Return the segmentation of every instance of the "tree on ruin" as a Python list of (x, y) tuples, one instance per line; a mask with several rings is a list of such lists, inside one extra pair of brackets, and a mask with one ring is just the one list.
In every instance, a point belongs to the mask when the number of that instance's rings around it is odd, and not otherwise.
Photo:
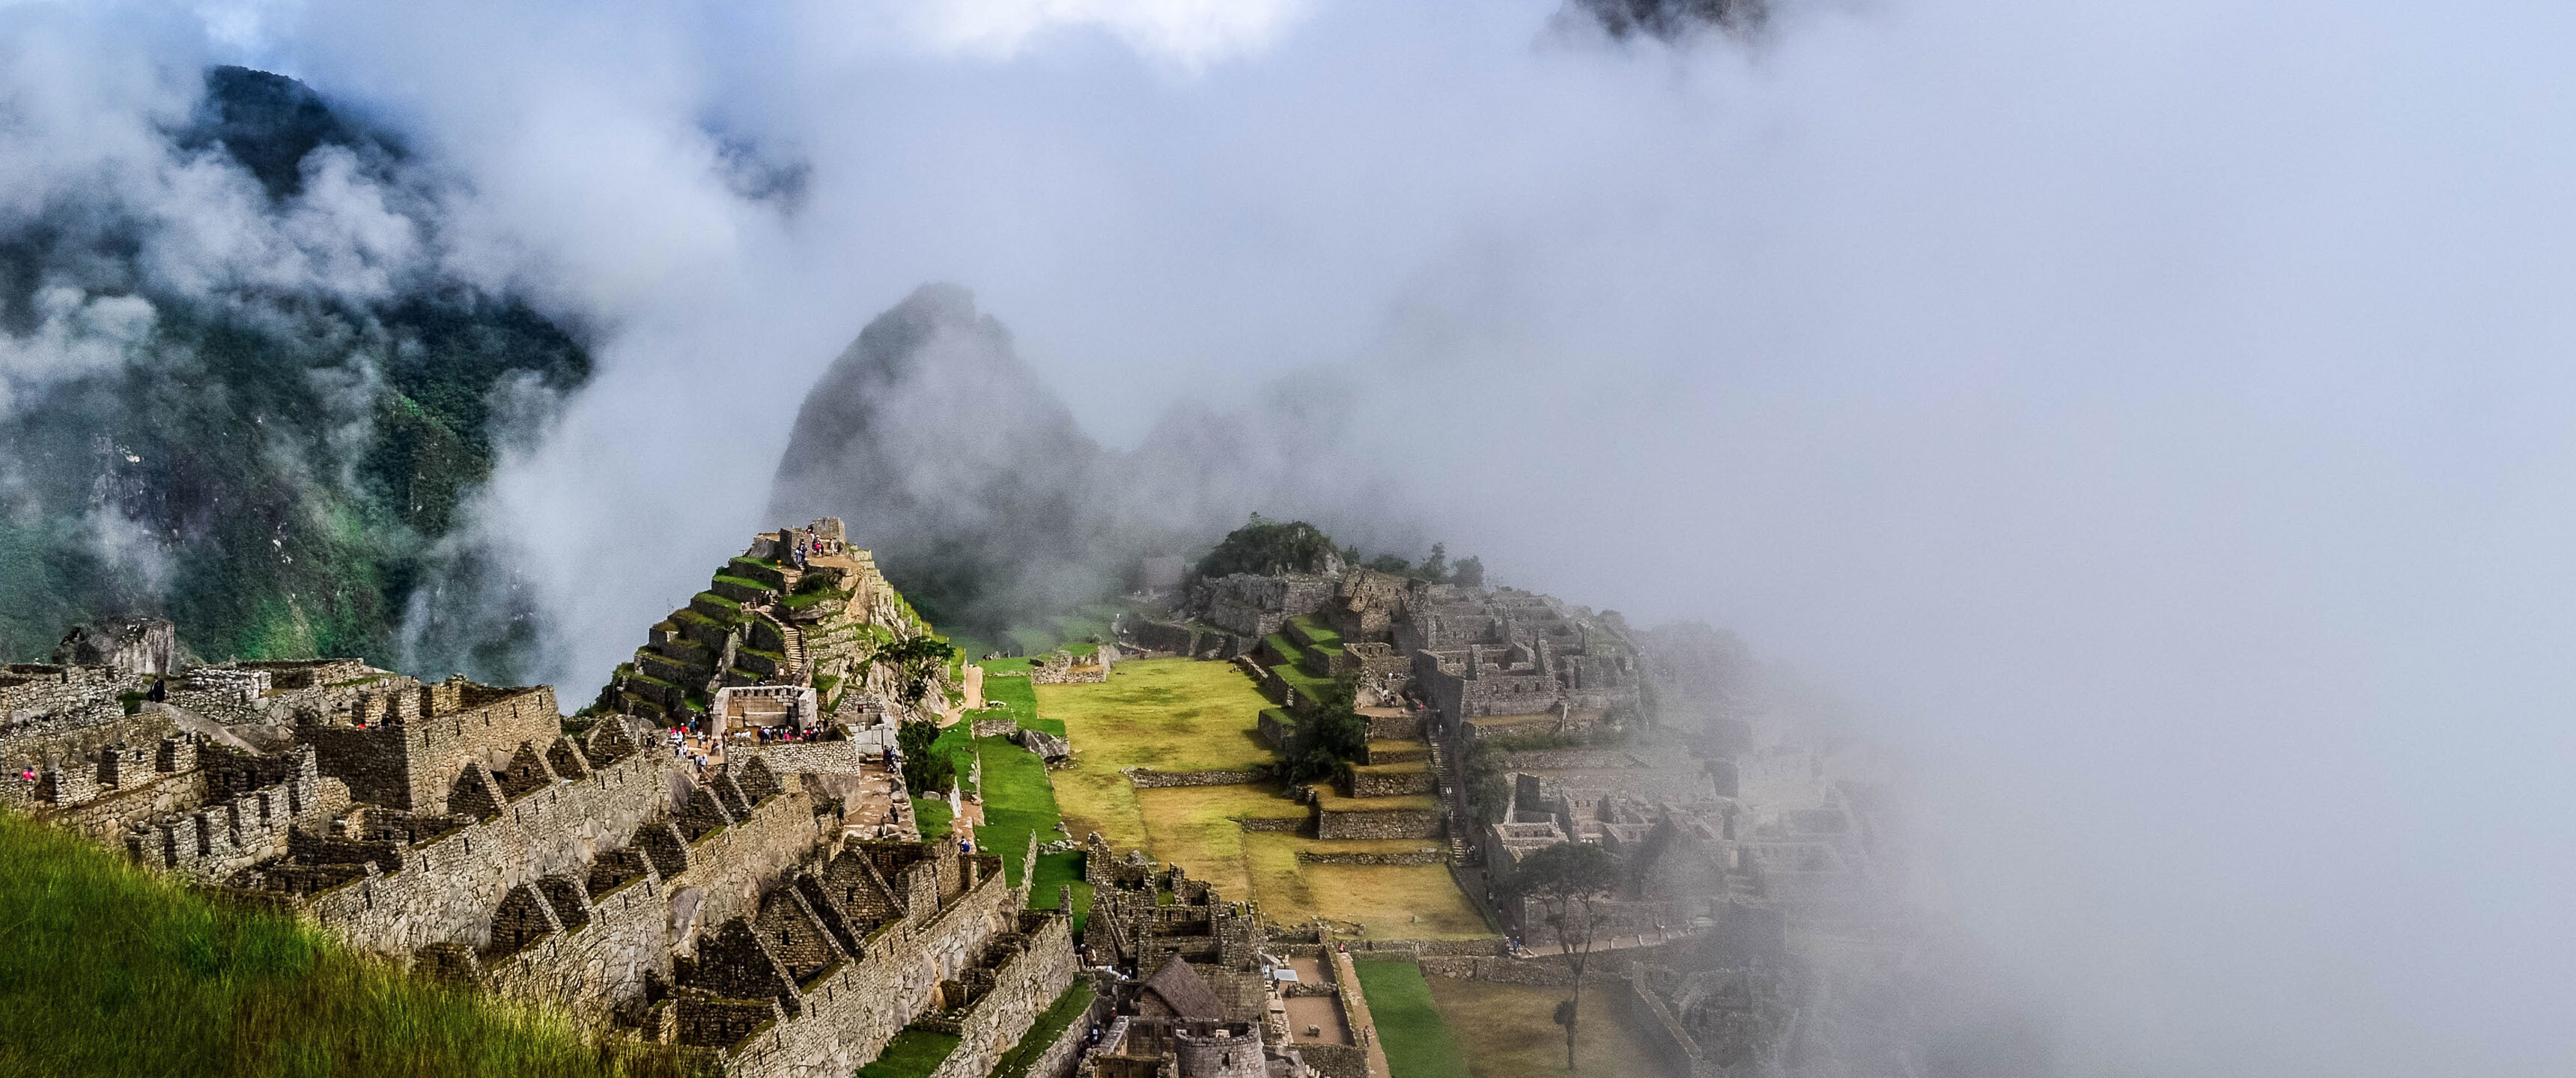
[(1355, 684), (1344, 678), (1326, 690), (1314, 709), (1305, 717), (1299, 720), (1279, 763), (1273, 769), (1278, 778), (1291, 783), (1308, 782), (1337, 777), (1354, 762), (1364, 758), (1370, 721), (1355, 710)]
[(1506, 886), (1511, 895), (1538, 903), (1573, 976), (1569, 998), (1557, 1007), (1555, 1021), (1565, 1029), (1568, 1071), (1575, 1069), (1576, 1033), (1581, 988), (1601, 915), (1597, 904), (1609, 898), (1621, 877), (1617, 856), (1596, 844), (1566, 842), (1543, 848), (1522, 859)]
[(897, 731), (898, 747), (902, 757), (901, 768), (905, 783), (912, 797), (937, 797), (953, 783), (955, 776), (954, 762), (935, 751), (933, 747), (942, 731), (935, 723), (919, 720), (902, 722)]
[(917, 706), (927, 694), (931, 682), (955, 654), (955, 649), (947, 643), (930, 636), (916, 636), (894, 642), (880, 649), (874, 657), (876, 661), (890, 665), (897, 674), (899, 700), (908, 707)]

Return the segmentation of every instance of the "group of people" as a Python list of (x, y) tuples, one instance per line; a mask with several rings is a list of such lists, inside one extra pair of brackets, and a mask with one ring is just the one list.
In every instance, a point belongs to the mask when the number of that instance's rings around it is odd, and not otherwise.
[(687, 762), (693, 765), (701, 782), (705, 777), (706, 768), (710, 762), (721, 762), (720, 747), (700, 737), (696, 732), (696, 723), (693, 721), (685, 727), (670, 729), (668, 736), (671, 750), (675, 759)]
[(825, 551), (825, 544), (817, 535), (808, 532), (804, 541), (791, 546), (788, 553), (795, 567), (801, 571), (807, 567), (810, 558), (822, 556)]
[[(702, 775), (708, 763), (722, 763), (722, 742), (707, 735), (705, 717), (690, 719), (668, 731), (667, 739), (674, 758), (693, 763)], [(774, 729), (755, 725), (747, 731), (733, 731), (726, 739), (747, 744), (796, 743), (820, 739), (820, 733), (791, 727)]]

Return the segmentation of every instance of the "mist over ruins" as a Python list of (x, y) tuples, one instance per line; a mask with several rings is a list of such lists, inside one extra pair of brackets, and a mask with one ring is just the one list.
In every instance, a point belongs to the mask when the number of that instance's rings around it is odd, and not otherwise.
[(782, 1078), (830, 1075), (1407, 1078), (1461, 1062), (1679, 1076), (2006, 1073), (2037, 1058), (2007, 1017), (1979, 1008), (1976, 964), (1924, 899), (1939, 889), (1905, 848), (1901, 790), (1883, 753), (1828, 720), (1732, 635), (1697, 622), (1659, 626), (1489, 580), (1482, 559), (1434, 544), (1421, 559), (1340, 544), (1315, 524), (1261, 516), (1221, 533), (1153, 490), (1229, 488), (1183, 452), (1100, 450), (1041, 392), (995, 413), (977, 388), (1024, 377), (1006, 332), (958, 287), (928, 286), (874, 321), (806, 399), (776, 474), (781, 507), (849, 507), (711, 552), (704, 590), (635, 634), (633, 652), (595, 692), (415, 677), (356, 658), (207, 661), (167, 619), (123, 616), (68, 627), (52, 655), (0, 671), (7, 810), (84, 838), (208, 902), (294, 920), (438, 990), (555, 1012), (620, 1065)]
[(2575, 1074), (2576, 702), (2576, 303), (2576, 5), (2186, 0), (850, 0), (828, 3), (132, 0), (0, 4), (0, 1078), (2269, 1078)]

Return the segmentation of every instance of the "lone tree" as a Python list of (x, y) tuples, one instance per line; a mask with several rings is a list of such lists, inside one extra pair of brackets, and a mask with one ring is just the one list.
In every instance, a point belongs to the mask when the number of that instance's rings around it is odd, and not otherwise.
[(1364, 757), (1370, 722), (1354, 710), (1355, 687), (1345, 679), (1326, 690), (1309, 716), (1299, 721), (1279, 763), (1273, 768), (1279, 778), (1289, 782), (1307, 782), (1338, 776), (1350, 763)]
[(901, 773), (912, 797), (936, 798), (951, 785), (955, 777), (954, 762), (932, 749), (942, 730), (936, 725), (928, 721), (912, 720), (903, 722), (897, 729), (898, 746), (902, 756)]
[(899, 640), (880, 649), (875, 656), (876, 660), (892, 665), (899, 679), (898, 696), (907, 707), (917, 706), (927, 694), (931, 681), (956, 653), (951, 645), (930, 636), (916, 636)]
[(1569, 998), (1556, 1009), (1555, 1021), (1565, 1029), (1568, 1071), (1575, 1069), (1576, 1032), (1580, 993), (1599, 918), (1597, 903), (1608, 898), (1621, 879), (1618, 858), (1599, 845), (1568, 842), (1539, 849), (1522, 860), (1506, 886), (1510, 894), (1539, 903), (1574, 978)]

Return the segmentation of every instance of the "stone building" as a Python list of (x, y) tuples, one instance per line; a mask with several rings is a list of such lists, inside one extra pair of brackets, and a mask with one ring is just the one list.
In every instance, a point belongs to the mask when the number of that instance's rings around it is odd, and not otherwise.
[[(1297, 1044), (1276, 972), (1286, 965), (1263, 948), (1295, 933), (1274, 933), (1263, 923), (1256, 903), (1227, 901), (1207, 882), (1193, 879), (1176, 865), (1155, 865), (1139, 850), (1119, 858), (1096, 832), (1086, 837), (1086, 877), (1095, 889), (1086, 941), (1098, 960), (1125, 975), (1105, 982), (1103, 1031), (1072, 1072), (1085, 1078), (1266, 1078), (1271, 1075), (1367, 1078), (1367, 1052), (1351, 1044)], [(1304, 949), (1310, 963), (1323, 949), (1310, 931)]]
[[(123, 849), (138, 862), (240, 900), (298, 914), (356, 946), (510, 998), (555, 1005), (638, 1038), (698, 1050), (733, 1075), (848, 1075), (908, 1027), (960, 1037), (939, 1078), (981, 1075), (993, 1068), (1080, 971), (1065, 915), (1030, 911), (999, 857), (909, 838), (900, 773), (847, 734), (855, 700), (879, 698), (889, 687), (864, 646), (928, 630), (829, 520), (764, 536), (715, 581), (735, 616), (714, 639), (727, 661), (707, 682), (743, 715), (774, 715), (827, 737), (741, 746), (710, 768), (680, 758), (659, 725), (693, 704), (622, 673), (613, 708), (568, 724), (550, 686), (496, 687), (455, 678), (431, 685), (354, 660), (237, 663), (177, 670), (121, 644), (66, 653), (114, 662), (11, 666), (0, 671), (0, 756), (9, 806)], [(694, 621), (683, 612), (657, 628), (646, 654), (674, 658)], [(1033, 873), (1034, 838), (1019, 867)]]
[[(879, 649), (896, 641), (927, 634), (930, 628), (878, 571), (870, 551), (849, 545), (840, 519), (823, 518), (805, 527), (762, 533), (714, 574), (707, 589), (653, 627), (632, 662), (620, 667), (600, 702), (610, 709), (664, 726), (707, 719), (721, 693), (734, 705), (715, 718), (730, 730), (755, 725), (815, 727), (829, 715), (833, 723), (888, 727), (915, 708), (900, 700), (900, 674), (872, 660)], [(755, 706), (769, 696), (757, 690), (813, 690), (813, 708)], [(935, 712), (946, 708), (950, 677), (944, 668), (935, 672), (920, 708)]]

